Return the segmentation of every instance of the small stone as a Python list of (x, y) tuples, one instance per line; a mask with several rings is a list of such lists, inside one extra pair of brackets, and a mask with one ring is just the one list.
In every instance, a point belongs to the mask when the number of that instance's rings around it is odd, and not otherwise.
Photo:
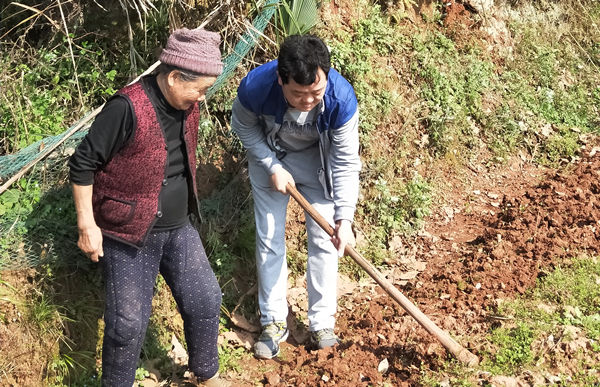
[(518, 387), (520, 382), (516, 379), (511, 377), (501, 376), (497, 376), (492, 378), (491, 383), (492, 381), (492, 385), (506, 387)]
[(491, 10), (491, 9), (494, 5), (494, 0), (469, 0), (467, 3), (471, 5), (477, 12), (482, 13), (486, 13)]
[(378, 368), (378, 372), (384, 374), (388, 371), (389, 367), (389, 362), (387, 358), (385, 358), (379, 363)]
[(538, 304), (537, 308), (544, 311), (549, 314), (554, 313), (554, 311), (557, 309), (554, 307), (543, 303), (539, 303), (541, 304)]

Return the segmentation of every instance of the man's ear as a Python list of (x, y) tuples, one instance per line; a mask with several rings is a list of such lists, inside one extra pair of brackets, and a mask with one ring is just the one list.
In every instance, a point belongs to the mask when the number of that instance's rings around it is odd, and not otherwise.
[(283, 83), (281, 77), (279, 75), (278, 70), (277, 72), (278, 82), (280, 86), (283, 86)]

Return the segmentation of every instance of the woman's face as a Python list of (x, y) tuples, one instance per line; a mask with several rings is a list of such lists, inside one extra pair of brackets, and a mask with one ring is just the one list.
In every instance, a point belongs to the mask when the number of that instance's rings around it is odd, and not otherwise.
[(323, 98), (327, 85), (327, 78), (323, 70), (319, 68), (316, 77), (315, 82), (311, 85), (304, 86), (297, 83), (290, 77), (288, 79), (288, 83), (284, 84), (281, 78), (278, 75), (278, 81), (282, 88), (284, 96), (290, 105), (298, 110), (308, 112), (318, 105)]
[(193, 81), (186, 81), (182, 80), (180, 71), (173, 71), (166, 76), (167, 90), (162, 92), (167, 100), (172, 107), (179, 110), (186, 110), (196, 103), (204, 100), (208, 88), (214, 84), (217, 78), (214, 76), (203, 76)]

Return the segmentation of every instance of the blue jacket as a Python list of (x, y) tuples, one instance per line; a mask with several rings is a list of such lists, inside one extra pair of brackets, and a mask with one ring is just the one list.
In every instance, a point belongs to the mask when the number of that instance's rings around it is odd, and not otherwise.
[[(336, 70), (330, 69), (324, 96), (320, 104), (320, 111), (317, 121), (321, 154), (322, 168), (319, 172), (319, 179), (324, 188), (325, 196), (334, 201), (335, 209), (334, 220), (344, 219), (353, 220), (359, 187), (358, 175), (361, 168), (358, 137), (358, 106), (353, 88)], [(272, 175), (280, 164), (278, 158), (285, 156), (285, 151), (277, 146), (276, 135), (280, 128), (288, 105), (278, 81), (277, 70), (277, 59), (258, 67), (250, 72), (241, 82), (232, 109), (232, 129), (237, 133), (250, 156), (254, 158)]]
[[(281, 125), (284, 114), (288, 106), (281, 88), (278, 82), (277, 69), (277, 60), (274, 60), (251, 71), (242, 81), (238, 89), (238, 98), (243, 106), (257, 115), (268, 115), (275, 116), (275, 123)], [(323, 98), (324, 108), (319, 118), (318, 123), (319, 132), (341, 127), (352, 118), (358, 109), (356, 96), (352, 87), (334, 68), (329, 70), (325, 94)]]

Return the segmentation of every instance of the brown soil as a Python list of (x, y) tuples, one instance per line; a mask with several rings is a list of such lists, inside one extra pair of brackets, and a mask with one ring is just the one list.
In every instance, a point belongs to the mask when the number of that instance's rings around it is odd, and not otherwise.
[[(446, 205), (428, 219), (425, 228), (412, 243), (416, 245), (417, 260), (427, 262), (427, 267), (420, 275), (399, 288), (422, 311), (476, 355), (482, 355), (475, 341), (468, 338), (487, 332), (494, 323), (494, 309), (504, 299), (510, 299), (532, 287), (539, 276), (550, 270), (557, 261), (583, 253), (596, 254), (600, 248), (596, 228), (600, 215), (600, 185), (598, 181), (600, 156), (585, 158), (569, 170), (560, 173), (535, 167), (519, 158), (506, 168), (489, 170), (481, 165), (472, 166), (461, 176), (457, 176), (450, 182)], [(280, 359), (265, 361), (253, 359), (243, 366), (243, 371), (229, 375), (241, 386), (253, 386), (256, 378), (261, 379), (265, 386), (356, 386), (379, 385), (408, 386), (416, 384), (421, 368), (437, 369), (449, 356), (437, 340), (423, 329), (377, 286), (372, 284), (358, 287), (340, 301), (340, 307), (336, 330), (343, 341), (339, 347), (317, 351), (308, 344), (298, 344), (292, 337), (284, 344)], [(390, 367), (385, 374), (378, 372), (378, 367), (385, 358)]]
[(465, 9), (464, 5), (453, 1), (449, 1), (444, 5), (445, 13), (444, 25), (447, 27), (454, 27), (458, 24), (461, 24), (465, 26), (469, 26), (473, 23), (470, 17), (470, 13)]
[[(426, 221), (424, 229), (415, 237), (401, 238), (397, 261), (386, 262), (393, 268), (405, 268), (401, 263), (409, 250), (415, 261), (427, 263), (418, 276), (396, 283), (399, 290), (433, 321), (476, 355), (485, 356), (478, 338), (498, 322), (494, 317), (497, 306), (505, 299), (511, 299), (523, 293), (558, 262), (580, 254), (597, 254), (600, 247), (596, 228), (600, 217), (600, 182), (600, 156), (587, 154), (582, 160), (561, 172), (539, 168), (523, 158), (514, 158), (507, 166), (489, 167), (480, 164), (470, 165), (460, 172), (440, 172), (447, 187), (440, 206)], [(341, 297), (336, 330), (343, 342), (340, 346), (318, 351), (309, 344), (301, 322), (282, 348), (280, 358), (266, 361), (251, 358), (240, 365), (240, 369), (224, 375), (238, 386), (256, 386), (259, 379), (264, 387), (283, 386), (384, 386), (416, 386), (422, 369), (439, 369), (449, 356), (438, 340), (427, 332), (375, 284), (371, 282), (354, 287), (352, 292)], [(44, 358), (40, 351), (53, 352), (41, 344), (28, 342), (30, 335), (21, 325), (18, 308), (12, 303), (0, 302), (0, 308), (6, 324), (0, 324), (0, 371), (12, 373), (9, 385), (32, 386), (41, 385), (45, 370), (32, 369), (33, 358)], [(238, 171), (237, 160), (223, 160), (200, 166), (198, 174), (202, 198), (210, 197), (219, 185), (218, 174)], [(472, 31), (473, 26), (462, 4), (449, 0), (444, 24), (459, 37)], [(328, 2), (330, 15), (340, 19), (343, 28), (357, 18), (357, 9), (344, 7), (342, 0)], [(290, 234), (297, 235), (303, 227), (303, 213), (293, 202), (289, 216)], [(304, 310), (290, 305), (293, 314), (290, 323), (302, 319)], [(257, 338), (257, 333), (234, 329), (250, 342)], [(432, 1), (419, 1), (417, 15), (429, 9)], [(379, 372), (378, 368), (385, 359), (389, 365), (386, 372)], [(484, 103), (498, 103), (488, 96)], [(10, 283), (11, 279), (3, 273), (2, 279)], [(494, 44), (510, 44), (503, 41), (494, 40)], [(244, 345), (230, 339), (230, 345)]]
[[(560, 172), (539, 168), (520, 158), (514, 158), (508, 166), (487, 168), (482, 165), (470, 165), (460, 173), (442, 172), (446, 180), (444, 203), (426, 221), (425, 227), (415, 238), (402, 238), (403, 252), (398, 252), (397, 261), (387, 263), (399, 268), (407, 250), (414, 252), (416, 261), (426, 262), (426, 267), (419, 275), (397, 286), (415, 305), (461, 344), (483, 359), (485, 354), (479, 346), (484, 344), (478, 338), (496, 324), (495, 309), (503, 299), (512, 299), (533, 286), (537, 278), (552, 270), (555, 263), (582, 254), (596, 255), (600, 249), (597, 233), (600, 199), (600, 156), (587, 154), (578, 162)], [(228, 372), (225, 376), (240, 386), (255, 386), (258, 379), (264, 386), (384, 386), (417, 386), (421, 368), (437, 370), (450, 357), (442, 345), (377, 286), (371, 282), (358, 285), (341, 297), (336, 329), (343, 342), (340, 346), (318, 351), (309, 344), (301, 322), (282, 348), (281, 356), (277, 359), (265, 361), (252, 358), (240, 364), (241, 369)], [(22, 358), (17, 362), (19, 370), (10, 381), (15, 385), (34, 386), (40, 382), (40, 371), (26, 368), (33, 351), (23, 341), (28, 335), (18, 330), (20, 316), (13, 310), (3, 309), (7, 330), (0, 331), (0, 352), (8, 352), (8, 346), (19, 346)], [(301, 228), (303, 220), (297, 207), (293, 207), (289, 218), (295, 228)], [(303, 315), (304, 310), (294, 306), (302, 295), (291, 301), (291, 324)], [(258, 334), (236, 330), (250, 340), (255, 339)], [(385, 359), (389, 365), (386, 373), (379, 372), (378, 368)], [(12, 282), (6, 273), (2, 280)]]

